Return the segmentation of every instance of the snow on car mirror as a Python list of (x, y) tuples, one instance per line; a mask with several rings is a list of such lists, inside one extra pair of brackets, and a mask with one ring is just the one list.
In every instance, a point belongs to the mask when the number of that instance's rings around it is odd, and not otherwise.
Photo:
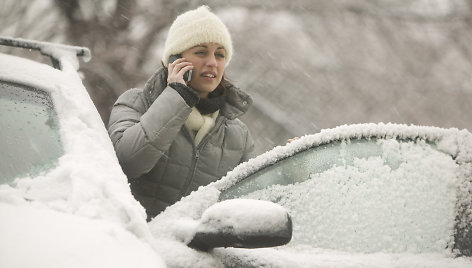
[(291, 240), (292, 234), (292, 223), (291, 218), (287, 211), (281, 206), (271, 202), (267, 201), (243, 199), (233, 199), (217, 203), (209, 208), (204, 212), (198, 225), (196, 234), (188, 245), (193, 248), (203, 250), (220, 247), (255, 248), (280, 246), (286, 244)]

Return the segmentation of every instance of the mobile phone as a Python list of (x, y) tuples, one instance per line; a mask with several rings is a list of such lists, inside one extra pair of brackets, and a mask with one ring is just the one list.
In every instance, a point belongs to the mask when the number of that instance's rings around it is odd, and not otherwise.
[[(185, 73), (183, 76), (184, 81), (189, 82), (191, 80), (192, 76), (192, 70), (190, 70), (186, 72)], [(182, 55), (178, 54), (176, 55), (171, 55), (169, 58), (169, 64), (182, 57), (180, 56)]]

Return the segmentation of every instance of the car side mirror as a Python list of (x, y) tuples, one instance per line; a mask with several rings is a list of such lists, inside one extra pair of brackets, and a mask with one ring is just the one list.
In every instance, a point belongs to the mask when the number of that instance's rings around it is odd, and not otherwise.
[(292, 223), (291, 218), (286, 209), (281, 206), (271, 202), (267, 201), (244, 199), (232, 199), (217, 203), (205, 210), (197, 227), (196, 234), (187, 246), (201, 250), (207, 250), (218, 247), (256, 248), (280, 246), (286, 244), (291, 240), (292, 234)]

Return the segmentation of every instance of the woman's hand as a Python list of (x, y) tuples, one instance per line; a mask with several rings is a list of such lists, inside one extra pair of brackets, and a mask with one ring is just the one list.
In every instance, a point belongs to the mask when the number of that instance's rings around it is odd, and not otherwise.
[(194, 68), (192, 64), (192, 63), (185, 61), (187, 59), (183, 58), (179, 58), (173, 62), (168, 65), (168, 75), (167, 82), (168, 84), (176, 82), (181, 83), (185, 85), (188, 84), (184, 81), (183, 77), (185, 73), (186, 72), (193, 69)]
[(301, 139), (298, 137), (294, 137), (292, 138), (287, 140), (287, 144), (288, 144), (296, 140), (297, 140)]

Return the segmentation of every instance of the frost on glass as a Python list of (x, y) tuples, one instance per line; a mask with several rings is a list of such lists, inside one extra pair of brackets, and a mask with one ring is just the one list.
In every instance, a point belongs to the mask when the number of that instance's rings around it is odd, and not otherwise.
[(63, 153), (59, 135), (58, 120), (50, 95), (46, 92), (21, 85), (2, 82), (0, 85), (0, 128), (1, 137), (0, 144), (1, 151), (0, 160), (0, 184), (6, 183), (10, 183), (16, 178), (21, 176), (34, 175), (51, 168), (56, 164), (57, 160)]
[(402, 141), (392, 140), (357, 140), (327, 144), (298, 154), (262, 170), (224, 192), (220, 198), (250, 198), (273, 201), (285, 207), (292, 217), (294, 230), (291, 245), (309, 245), (315, 247), (361, 252), (439, 252), (451, 247), (454, 235), (454, 224), (459, 167), (450, 155), (440, 152), (427, 143), (420, 141)]

